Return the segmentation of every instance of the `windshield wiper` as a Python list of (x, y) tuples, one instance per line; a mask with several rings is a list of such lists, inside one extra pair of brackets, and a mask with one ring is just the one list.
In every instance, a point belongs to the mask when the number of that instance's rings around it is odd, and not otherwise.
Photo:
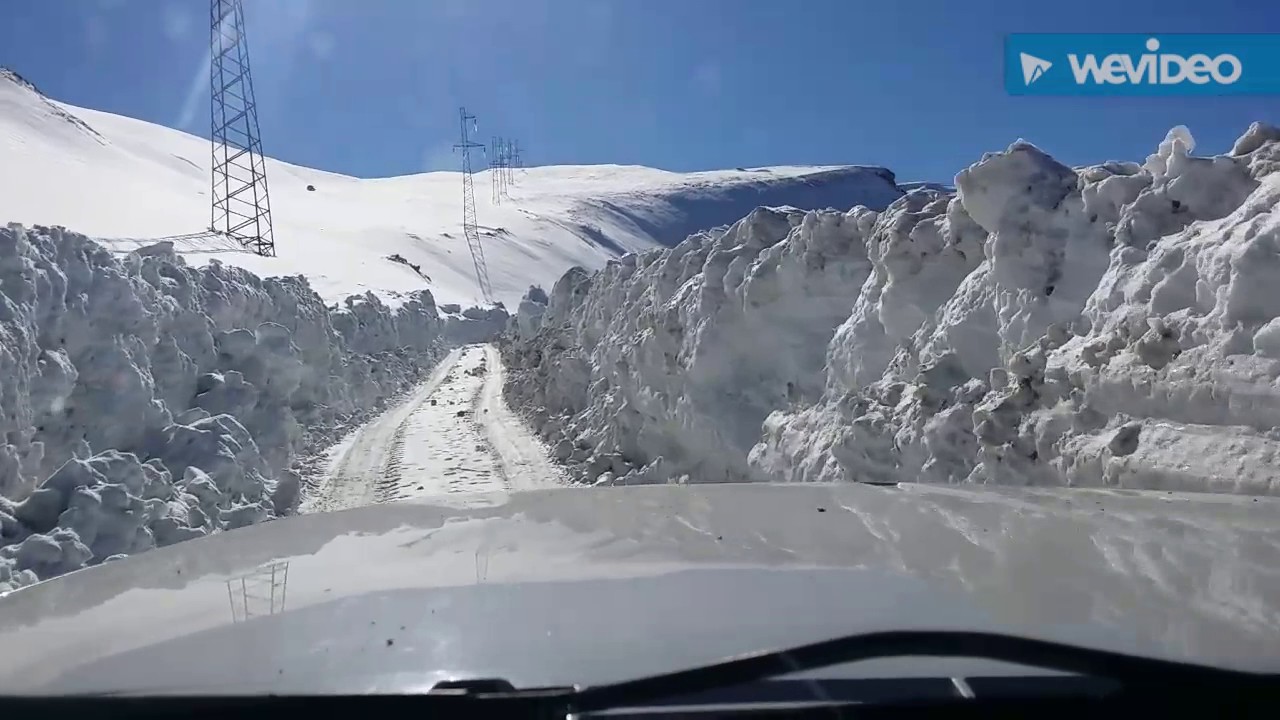
[(1265, 689), (1274, 695), (1278, 677), (1080, 647), (1054, 642), (986, 632), (940, 631), (891, 631), (847, 636), (783, 650), (753, 653), (705, 666), (606, 685), (584, 688), (569, 697), (572, 712), (589, 712), (613, 708), (641, 706), (663, 699), (763, 681), (782, 675), (865, 660), (910, 656), (986, 659), (1119, 681), (1123, 691), (1200, 692), (1208, 691), (1253, 692)]

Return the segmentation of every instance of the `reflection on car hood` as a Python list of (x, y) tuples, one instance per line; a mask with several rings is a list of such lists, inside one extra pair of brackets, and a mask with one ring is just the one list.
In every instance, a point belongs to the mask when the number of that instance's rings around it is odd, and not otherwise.
[(908, 628), (984, 629), (1255, 670), (1280, 671), (1280, 502), (1227, 496), (1084, 490), (840, 485), (675, 485), (622, 488), (564, 489), (478, 496), (443, 504), (394, 504), (286, 519), (196, 540), (64, 576), (0, 599), (0, 693), (176, 689), (320, 692), (423, 689), (443, 677), (506, 677), (521, 686), (613, 681), (712, 661), (728, 655), (863, 631)]

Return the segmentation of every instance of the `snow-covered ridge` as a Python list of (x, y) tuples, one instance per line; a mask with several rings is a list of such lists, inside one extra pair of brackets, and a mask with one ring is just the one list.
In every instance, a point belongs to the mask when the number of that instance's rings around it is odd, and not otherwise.
[(621, 259), (594, 275), (578, 268), (565, 274), (547, 296), (531, 292), (520, 305), (505, 352), (513, 371), (508, 396), (529, 408), (531, 417), (579, 479), (600, 482), (724, 481), (728, 480), (977, 482), (1090, 485), (1280, 494), (1280, 389), (1280, 134), (1278, 130), (1255, 123), (1227, 156), (1195, 157), (1189, 132), (1177, 127), (1147, 161), (1070, 169), (1024, 141), (986, 157), (957, 176), (955, 194), (919, 187), (881, 212), (858, 206), (846, 213), (757, 210), (729, 229), (694, 236), (674, 248)]
[(414, 383), (449, 343), (491, 333), (507, 320), (503, 311), (474, 309), (442, 317), (429, 290), (421, 290), (393, 310), (372, 294), (348, 297), (341, 308), (329, 308), (301, 276), (266, 279), (218, 262), (192, 268), (165, 242), (120, 256), (83, 236), (61, 228), (0, 227), (0, 590), (150, 548), (290, 513), (299, 498), (300, 478), (291, 468), (300, 455), (320, 449)]
[[(261, 259), (216, 236), (202, 235), (209, 222), (209, 140), (150, 123), (56, 102), (9, 72), (0, 77), (0, 222), (65, 226), (99, 239), (109, 248), (122, 253), (173, 236), (176, 249), (194, 265), (218, 259), (264, 276), (306, 275), (319, 295), (331, 304), (370, 290), (393, 306), (428, 288), (439, 302), (472, 305), (480, 300), (461, 224), (461, 182), (457, 172), (430, 172), (400, 177), (363, 179), (312, 169), (266, 159), (278, 257)], [(603, 165), (534, 167), (518, 171), (507, 201), (492, 203), (488, 171), (475, 177), (482, 240), (496, 298), (513, 307), (530, 283), (550, 284), (572, 265), (595, 268), (624, 253), (674, 245), (692, 232), (732, 222), (759, 205), (791, 205), (803, 208), (844, 207), (858, 203), (881, 209), (902, 194), (887, 169), (863, 167), (779, 167), (676, 174), (645, 167)]]

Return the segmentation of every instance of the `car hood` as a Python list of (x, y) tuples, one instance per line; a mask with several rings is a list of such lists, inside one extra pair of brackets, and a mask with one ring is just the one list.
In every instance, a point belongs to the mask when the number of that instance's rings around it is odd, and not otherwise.
[[(0, 694), (120, 691), (342, 692), (419, 690), (443, 678), (504, 677), (521, 686), (608, 682), (709, 662), (728, 655), (813, 641), (852, 632), (910, 628), (983, 629), (1251, 670), (1280, 671), (1280, 502), (1245, 497), (1093, 490), (752, 484), (565, 489), (453, 497), (436, 503), (392, 504), (284, 519), (151, 551), (19, 590), (0, 600)], [(888, 663), (871, 674), (940, 674), (937, 664)]]

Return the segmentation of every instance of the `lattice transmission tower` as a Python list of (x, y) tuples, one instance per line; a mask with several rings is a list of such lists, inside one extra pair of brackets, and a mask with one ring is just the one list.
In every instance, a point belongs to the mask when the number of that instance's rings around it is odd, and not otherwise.
[(211, 64), (212, 211), (210, 230), (232, 238), (259, 255), (274, 256), (275, 250), (265, 164), (260, 137), (256, 104), (250, 72), (242, 0), (211, 0)]
[(504, 191), (513, 182), (512, 167), (513, 169), (514, 141), (509, 140), (505, 140), (503, 144), (503, 153)]
[(502, 205), (502, 200), (511, 200), (511, 194), (506, 191), (516, 179), (510, 174), (514, 157), (513, 152), (514, 142), (503, 137), (495, 137), (489, 148), (489, 158), (490, 179), (493, 183), (493, 199), (494, 205)]
[(511, 199), (507, 189), (515, 182), (514, 168), (522, 167), (519, 152), (519, 145), (517, 141), (494, 136), (489, 147), (489, 165), (491, 184), (492, 202), (499, 205), (503, 199)]
[(488, 168), (490, 172), (491, 186), (491, 201), (496, 205), (500, 205), (502, 200), (506, 195), (506, 177), (503, 169), (506, 162), (506, 157), (504, 153), (503, 138), (494, 136), (491, 140), (488, 153)]
[(478, 284), (485, 302), (493, 302), (492, 290), (480, 240), (474, 194), (473, 171), (471, 162), (470, 151), (474, 148), (484, 149), (484, 145), (469, 140), (469, 122), (473, 130), (476, 126), (476, 117), (467, 113), (465, 107), (459, 107), (460, 125), (460, 142), (452, 147), (461, 152), (463, 183), (463, 212), (464, 232), (473, 260)]
[(510, 158), (510, 167), (514, 169), (520, 169), (524, 168), (519, 141), (515, 139), (512, 143)]

